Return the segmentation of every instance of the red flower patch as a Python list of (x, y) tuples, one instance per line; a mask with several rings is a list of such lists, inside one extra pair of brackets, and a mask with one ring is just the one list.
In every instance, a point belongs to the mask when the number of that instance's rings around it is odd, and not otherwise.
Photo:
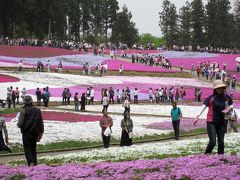
[(19, 46), (0, 46), (0, 55), (3, 56), (17, 57), (28, 58), (35, 58), (39, 57), (40, 58), (44, 57), (48, 57), (64, 55), (82, 54), (82, 52), (73, 51), (57, 48), (41, 47), (37, 47)]
[[(91, 122), (98, 121), (100, 120), (102, 116), (94, 115), (87, 115), (71, 113), (57, 112), (46, 111), (42, 111), (42, 114), (44, 121), (55, 121), (72, 122)], [(3, 114), (5, 115), (1, 115), (7, 120), (5, 121), (9, 121), (17, 116), (16, 115), (16, 114)]]
[(20, 79), (12, 76), (0, 74), (0, 83), (11, 82), (16, 82), (20, 81)]

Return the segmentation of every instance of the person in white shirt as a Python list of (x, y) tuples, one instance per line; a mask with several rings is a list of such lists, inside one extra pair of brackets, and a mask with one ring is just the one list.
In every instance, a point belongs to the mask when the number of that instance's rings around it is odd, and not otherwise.
[(119, 69), (119, 75), (123, 75), (123, 66), (124, 65), (120, 64)]
[(134, 96), (134, 104), (138, 104), (138, 89), (136, 87), (133, 92)]
[(148, 92), (149, 96), (149, 101), (152, 102), (153, 102), (153, 92), (151, 87), (149, 90), (149, 94)]
[(102, 102), (103, 108), (102, 112), (104, 112), (105, 109), (107, 112), (109, 104), (108, 100), (108, 96), (106, 90), (104, 93)]
[(129, 112), (130, 114), (130, 102), (129, 102), (127, 97), (125, 97), (125, 100), (122, 106), (124, 107), (124, 113)]
[(121, 101), (121, 94), (118, 88), (116, 91), (116, 100), (119, 105)]

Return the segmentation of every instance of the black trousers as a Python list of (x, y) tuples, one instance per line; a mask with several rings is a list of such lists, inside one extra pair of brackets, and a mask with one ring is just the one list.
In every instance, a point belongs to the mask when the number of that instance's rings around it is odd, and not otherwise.
[(24, 132), (22, 135), (23, 144), (24, 148), (25, 155), (27, 162), (28, 166), (30, 166), (32, 164), (37, 165), (37, 156), (36, 149), (37, 141), (36, 143), (37, 135), (38, 134), (33, 134), (28, 132)]
[(103, 108), (102, 113), (105, 109), (107, 112), (108, 108), (108, 105), (103, 105)]
[(63, 97), (62, 101), (62, 105), (67, 105), (67, 98), (65, 97)]
[(134, 104), (138, 104), (138, 96), (135, 95), (134, 98)]
[(104, 148), (109, 148), (110, 144), (110, 137), (112, 136), (106, 136), (103, 134), (102, 133), (102, 137)]
[(120, 146), (131, 146), (132, 144), (132, 139), (130, 139), (128, 133), (124, 130), (122, 130), (121, 138), (120, 142)]
[(174, 130), (175, 138), (178, 139), (179, 139), (179, 132), (180, 120), (176, 120), (178, 121), (172, 121), (173, 128)]
[(207, 126), (207, 130), (209, 138), (209, 142), (205, 151), (205, 154), (207, 154), (211, 153), (216, 144), (216, 138), (217, 136), (218, 146), (218, 154), (224, 154), (224, 138), (226, 130), (226, 124), (209, 123), (208, 121)]
[(114, 97), (112, 96), (110, 96), (109, 100), (109, 104), (114, 104)]

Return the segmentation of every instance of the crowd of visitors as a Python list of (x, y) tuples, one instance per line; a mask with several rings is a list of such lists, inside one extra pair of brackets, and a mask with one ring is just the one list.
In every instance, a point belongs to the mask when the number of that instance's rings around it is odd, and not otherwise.
[(153, 55), (138, 53), (133, 53), (131, 57), (132, 61), (132, 63), (139, 63), (144, 64), (150, 66), (161, 66), (163, 68), (172, 69), (172, 65), (169, 59), (167, 59), (167, 58), (160, 55)]
[[(219, 47), (215, 48), (209, 45), (207, 46), (203, 46), (197, 45), (196, 50), (198, 52), (204, 52), (213, 53), (230, 54), (240, 54), (240, 50), (235, 48), (236, 49), (225, 48)], [(181, 45), (173, 45), (172, 50), (177, 51), (193, 51), (193, 47), (191, 45), (187, 46)]]
[[(205, 62), (201, 63), (200, 61), (197, 65), (192, 64), (191, 72), (192, 74), (196, 73), (199, 78), (202, 77), (206, 78), (206, 80), (210, 80), (211, 81), (215, 80), (220, 79), (229, 87), (230, 93), (230, 97), (231, 95), (232, 99), (235, 91), (237, 81), (235, 75), (231, 75), (227, 70), (227, 64), (225, 63), (222, 64), (222, 68), (220, 68), (220, 65), (216, 62), (212, 63), (208, 61), (209, 62)], [(237, 72), (239, 72), (240, 70), (240, 63), (237, 62), (236, 65)]]

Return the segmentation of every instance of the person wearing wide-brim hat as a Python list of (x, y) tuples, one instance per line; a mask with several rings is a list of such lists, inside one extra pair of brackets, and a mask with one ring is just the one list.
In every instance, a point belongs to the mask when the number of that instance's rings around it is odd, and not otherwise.
[(225, 113), (229, 112), (233, 107), (233, 102), (231, 97), (227, 94), (226, 93), (226, 87), (227, 87), (223, 82), (222, 80), (215, 80), (213, 83), (213, 94), (207, 97), (207, 98), (203, 103), (201, 110), (198, 114), (193, 122), (194, 125), (196, 125), (200, 115), (204, 112), (204, 111), (208, 106), (207, 121), (207, 131), (209, 138), (209, 142), (207, 147), (205, 151), (205, 155), (211, 153), (213, 149), (216, 144), (216, 138), (217, 136), (218, 144), (218, 151), (217, 149), (218, 154), (224, 154), (224, 137), (227, 127), (227, 122), (225, 119)]

